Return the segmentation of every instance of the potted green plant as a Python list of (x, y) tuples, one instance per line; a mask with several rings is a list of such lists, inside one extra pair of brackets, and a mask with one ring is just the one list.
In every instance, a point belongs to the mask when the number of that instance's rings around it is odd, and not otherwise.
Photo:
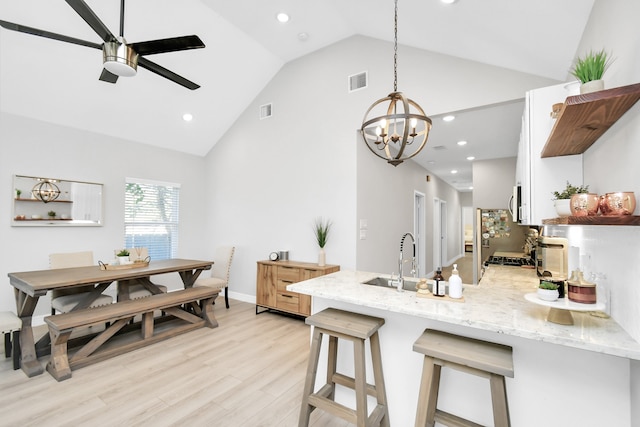
[(331, 227), (331, 223), (329, 220), (325, 221), (321, 218), (316, 218), (314, 229), (315, 236), (318, 244), (320, 248), (318, 260), (318, 266), (325, 266), (326, 256), (324, 248), (327, 242), (329, 231)]
[(557, 214), (562, 217), (571, 216), (571, 204), (570, 204), (572, 196), (576, 194), (581, 194), (588, 193), (589, 185), (583, 186), (574, 186), (567, 181), (565, 189), (561, 191), (553, 191), (552, 193), (554, 196), (554, 205), (556, 209)]
[(604, 73), (610, 65), (612, 60), (604, 49), (596, 52), (590, 51), (582, 57), (578, 57), (571, 70), (571, 74), (580, 80), (581, 84), (580, 92), (581, 94), (598, 91), (604, 89), (604, 82), (602, 79)]
[(15, 189), (16, 199), (20, 199), (21, 193), (23, 192), (19, 189)]
[(55, 218), (56, 214), (56, 212), (52, 210), (50, 211), (48, 211), (47, 215), (48, 215), (50, 219), (51, 219)]
[(127, 249), (123, 249), (116, 253), (116, 257), (118, 258), (118, 263), (122, 265), (129, 264), (130, 260), (129, 255), (130, 257), (130, 253)]
[(558, 285), (554, 283), (547, 281), (542, 281), (539, 286), (537, 292), (538, 298), (545, 301), (553, 301), (557, 300), (559, 296)]

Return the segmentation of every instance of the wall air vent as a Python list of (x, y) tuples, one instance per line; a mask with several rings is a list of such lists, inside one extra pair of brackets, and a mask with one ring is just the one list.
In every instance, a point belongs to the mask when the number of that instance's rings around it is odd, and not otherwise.
[(348, 92), (350, 93), (362, 89), (366, 88), (368, 83), (368, 76), (366, 71), (356, 74), (352, 75), (348, 77)]
[(260, 107), (259, 117), (261, 120), (272, 116), (272, 112), (273, 108), (272, 107), (272, 103), (268, 103), (270, 104), (265, 104), (261, 106)]

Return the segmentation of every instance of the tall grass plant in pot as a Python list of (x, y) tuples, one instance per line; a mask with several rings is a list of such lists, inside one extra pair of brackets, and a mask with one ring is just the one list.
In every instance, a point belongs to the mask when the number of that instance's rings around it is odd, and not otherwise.
[(570, 71), (572, 75), (579, 79), (581, 83), (580, 92), (582, 94), (603, 90), (604, 86), (603, 75), (613, 61), (605, 50), (603, 49), (596, 52), (590, 51), (582, 57), (578, 57)]
[(315, 236), (318, 244), (320, 248), (319, 252), (318, 261), (318, 266), (326, 266), (326, 254), (324, 248), (327, 242), (329, 232), (331, 227), (331, 223), (329, 220), (325, 221), (321, 218), (316, 218), (314, 229)]

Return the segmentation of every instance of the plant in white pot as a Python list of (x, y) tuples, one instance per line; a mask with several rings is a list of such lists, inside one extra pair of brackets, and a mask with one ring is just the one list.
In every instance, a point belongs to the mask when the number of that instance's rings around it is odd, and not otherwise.
[(603, 75), (610, 65), (612, 60), (604, 49), (597, 52), (590, 51), (582, 57), (578, 57), (571, 70), (571, 74), (580, 80), (581, 84), (580, 93), (583, 94), (603, 90), (604, 86)]
[(314, 229), (315, 236), (318, 244), (320, 248), (318, 260), (318, 266), (324, 266), (326, 261), (326, 256), (324, 248), (327, 242), (329, 231), (331, 227), (331, 221), (325, 221), (321, 218), (316, 218)]
[(539, 286), (537, 292), (538, 298), (545, 301), (556, 301), (559, 296), (558, 285), (554, 283), (546, 281), (542, 281)]
[(124, 265), (129, 264), (130, 260), (130, 253), (127, 249), (123, 249), (116, 253), (116, 256), (120, 265)]
[(558, 216), (563, 217), (571, 216), (570, 202), (573, 195), (578, 194), (584, 193), (588, 193), (589, 185), (583, 186), (574, 186), (567, 181), (565, 189), (561, 191), (555, 191), (551, 193), (554, 195), (554, 205), (556, 209)]

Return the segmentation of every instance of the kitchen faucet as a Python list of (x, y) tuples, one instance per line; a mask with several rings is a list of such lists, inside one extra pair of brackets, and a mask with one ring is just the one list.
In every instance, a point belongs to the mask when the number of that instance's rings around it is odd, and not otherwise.
[(416, 272), (415, 267), (416, 267), (415, 252), (415, 241), (414, 236), (410, 233), (406, 233), (402, 236), (400, 244), (399, 263), (398, 267), (399, 271), (398, 281), (390, 280), (390, 286), (397, 286), (398, 291), (402, 291), (404, 281), (403, 272), (404, 254), (403, 256), (404, 242), (407, 236), (411, 237), (412, 243), (413, 252), (411, 260), (411, 264), (412, 268), (410, 273), (415, 277)]

